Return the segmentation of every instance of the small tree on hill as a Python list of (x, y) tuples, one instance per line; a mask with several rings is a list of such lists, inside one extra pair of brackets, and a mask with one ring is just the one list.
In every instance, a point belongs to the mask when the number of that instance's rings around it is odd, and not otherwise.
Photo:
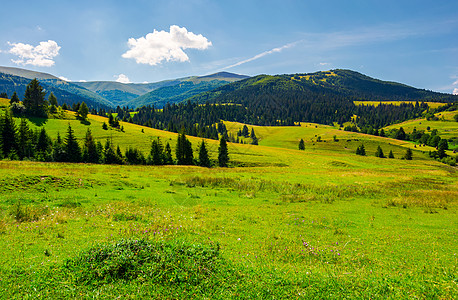
[(171, 148), (169, 143), (167, 142), (165, 147), (164, 154), (164, 164), (168, 165), (172, 165), (174, 163), (173, 160)]
[(10, 105), (14, 103), (19, 103), (20, 101), (20, 100), (16, 92), (14, 92), (10, 100)]
[(79, 107), (77, 114), (81, 120), (85, 121), (89, 112), (89, 110), (85, 102), (82, 102)]
[(7, 109), (4, 114), (0, 119), (0, 138), (2, 149), (1, 149), (4, 156), (7, 157), (13, 153), (17, 153), (17, 130), (16, 125), (11, 115)]
[(194, 160), (193, 156), (192, 143), (187, 139), (183, 130), (182, 132), (178, 137), (177, 141), (176, 152), (177, 164), (180, 165), (192, 165), (194, 164), (193, 160)]
[(81, 160), (81, 149), (76, 138), (74, 134), (74, 132), (70, 125), (69, 124), (67, 132), (67, 135), (64, 140), (65, 161), (70, 162), (80, 162)]
[(202, 140), (202, 141), (199, 148), (199, 166), (203, 167), (207, 167), (207, 168), (211, 166), (211, 163), (209, 158), (208, 153), (206, 146), (206, 144), (204, 140)]
[(218, 163), (220, 167), (227, 167), (228, 165), (229, 158), (227, 144), (225, 137), (223, 136), (220, 140), (220, 142), (218, 150)]
[(413, 156), (412, 150), (409, 148), (408, 147), (404, 156), (404, 159), (408, 160), (412, 160)]
[(381, 158), (385, 158), (382, 148), (379, 146), (378, 146), (376, 151), (375, 156)]
[(24, 97), (23, 104), (25, 107), (27, 113), (33, 116), (45, 117), (47, 116), (46, 111), (47, 106), (45, 98), (45, 93), (40, 85), (39, 81), (35, 78), (27, 85)]
[(391, 149), (388, 156), (388, 158), (394, 158), (394, 155)]
[(366, 154), (365, 148), (363, 144), (361, 144), (356, 150), (356, 154), (358, 155), (365, 156)]
[(53, 93), (51, 91), (51, 93), (48, 98), (49, 106), (50, 104), (50, 109), (49, 109), (51, 113), (56, 113), (57, 111), (58, 104), (57, 99)]
[(303, 139), (301, 139), (299, 143), (299, 150), (305, 150), (305, 144)]

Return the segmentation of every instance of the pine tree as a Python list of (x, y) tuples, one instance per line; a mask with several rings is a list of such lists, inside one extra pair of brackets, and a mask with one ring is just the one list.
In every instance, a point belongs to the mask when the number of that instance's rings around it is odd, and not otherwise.
[(220, 167), (227, 167), (228, 165), (229, 158), (227, 144), (225, 137), (223, 136), (220, 140), (220, 142), (218, 150), (218, 163)]
[(165, 159), (164, 164), (168, 165), (172, 165), (174, 163), (173, 160), (171, 148), (169, 143), (167, 141), (164, 152), (164, 157)]
[(42, 155), (46, 156), (47, 152), (51, 150), (52, 144), (51, 145), (52, 142), (46, 131), (44, 127), (42, 127), (38, 135), (38, 138), (36, 147), (37, 151), (41, 153), (41, 155)]
[(65, 161), (70, 162), (80, 162), (81, 160), (81, 149), (75, 136), (73, 130), (69, 124), (68, 126), (67, 135), (64, 140)]
[(356, 150), (356, 154), (358, 155), (365, 156), (366, 154), (365, 148), (363, 144), (361, 144)]
[(381, 158), (385, 158), (382, 148), (379, 146), (378, 146), (376, 151), (375, 156)]
[(25, 157), (29, 157), (29, 158), (33, 156), (31, 144), (31, 132), (26, 119), (22, 118), (21, 118), (18, 130), (18, 138), (17, 142), (18, 146), (18, 155), (20, 159), (24, 159)]
[(27, 85), (24, 97), (23, 104), (25, 107), (28, 114), (33, 116), (46, 117), (46, 109), (47, 107), (45, 99), (45, 93), (40, 85), (39, 81), (35, 78)]
[(245, 124), (242, 129), (242, 136), (243, 136), (247, 138), (249, 135), (249, 130), (247, 126)]
[(299, 150), (305, 150), (305, 144), (303, 139), (301, 139), (299, 143)]
[(394, 158), (394, 155), (391, 149), (388, 156), (388, 158)]
[(413, 156), (413, 153), (411, 149), (409, 148), (408, 147), (404, 156), (404, 159), (408, 160), (412, 160)]
[(185, 133), (184, 135), (184, 131), (182, 131), (182, 133), (178, 136), (176, 150), (176, 154), (177, 164), (180, 165), (192, 165), (194, 164), (193, 159), (193, 153), (192, 146), (191, 142), (187, 139)]
[(50, 112), (52, 113), (56, 113), (57, 111), (58, 104), (57, 99), (53, 93), (51, 91), (51, 93), (48, 98), (48, 100), (50, 107)]
[(113, 147), (114, 147), (112, 142), (107, 138), (104, 149), (104, 152), (105, 164), (117, 164), (119, 160), (118, 159), (115, 151)]
[(448, 150), (448, 143), (446, 139), (441, 139), (439, 142), (437, 147), (438, 151), (437, 151), (439, 158), (443, 158), (447, 156), (445, 150)]
[(52, 156), (54, 161), (58, 162), (62, 162), (66, 160), (66, 153), (64, 147), (64, 145), (59, 132), (57, 133), (57, 137), (54, 143), (53, 147), (53, 151)]
[(10, 100), (10, 105), (14, 103), (19, 103), (20, 101), (20, 100), (16, 92), (14, 92)]
[(92, 135), (90, 128), (88, 128), (85, 138), (84, 142), (83, 151), (83, 161), (89, 163), (99, 163), (100, 159), (101, 153), (97, 151), (97, 146), (95, 141)]
[(79, 107), (77, 114), (81, 120), (85, 121), (89, 112), (89, 110), (85, 102), (82, 102)]
[(207, 168), (211, 166), (211, 164), (206, 146), (206, 144), (204, 140), (202, 140), (202, 141), (199, 148), (199, 166), (203, 167), (207, 167)]
[(154, 165), (160, 165), (164, 164), (164, 154), (162, 144), (159, 138), (152, 140), (152, 142), (150, 154), (150, 163)]
[(10, 113), (6, 109), (4, 115), (0, 119), (0, 138), (2, 142), (2, 152), (4, 157), (8, 157), (8, 156), (17, 154), (17, 130), (16, 125)]

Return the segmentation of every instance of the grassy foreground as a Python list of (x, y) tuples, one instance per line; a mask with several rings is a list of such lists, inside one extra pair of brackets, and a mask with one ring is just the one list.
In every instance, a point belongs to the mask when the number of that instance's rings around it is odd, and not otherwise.
[(260, 154), (252, 158), (259, 166), (229, 169), (170, 166), (119, 166), (0, 161), (0, 243), (2, 250), (0, 261), (0, 286), (1, 298), (181, 298), (373, 298), (377, 299), (420, 298), (454, 299), (457, 295), (457, 208), (458, 190), (456, 169), (431, 160), (417, 159), (410, 161), (381, 159), (313, 149), (302, 151), (260, 146), (238, 145), (246, 158), (255, 150)]

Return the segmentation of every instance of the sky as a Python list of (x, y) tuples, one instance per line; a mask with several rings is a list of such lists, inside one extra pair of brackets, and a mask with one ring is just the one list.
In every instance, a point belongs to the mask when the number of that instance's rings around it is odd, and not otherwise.
[(23, 68), (52, 74), (70, 81), (90, 81), (151, 82), (196, 75), (206, 75), (221, 71), (247, 75), (308, 73), (333, 69), (350, 69), (378, 79), (400, 82), (419, 88), (449, 93), (458, 93), (458, 1), (388, 0), (381, 1), (361, 0), (329, 0), (325, 1), (289, 0), (274, 1), (266, 0), (191, 0), (183, 1), (175, 0), (85, 1), (54, 0), (32, 1), (3, 1), (0, 22), (0, 65)]

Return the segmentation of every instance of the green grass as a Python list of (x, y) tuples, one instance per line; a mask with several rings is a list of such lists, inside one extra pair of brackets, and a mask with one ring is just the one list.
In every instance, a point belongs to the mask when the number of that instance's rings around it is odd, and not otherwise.
[[(458, 296), (457, 279), (458, 182), (456, 169), (432, 160), (415, 147), (412, 162), (399, 159), (413, 143), (342, 131), (325, 125), (304, 124), (294, 127), (254, 127), (260, 146), (229, 144), (230, 159), (238, 162), (238, 167), (209, 169), (190, 166), (129, 166), (0, 161), (0, 296), (5, 299), (42, 298), (50, 299), (69, 298), (182, 298), (329, 299), (355, 298), (388, 299), (410, 298), (431, 299), (454, 299)], [(90, 126), (75, 120), (51, 119), (42, 124), (53, 137), (59, 132), (63, 135), (69, 122), (81, 139), (88, 127), (102, 143), (108, 136), (123, 148), (134, 145), (148, 152), (151, 139), (158, 136), (175, 146), (176, 134), (150, 129), (122, 122), (125, 132), (115, 130), (103, 131), (101, 124), (108, 119), (90, 115)], [(379, 159), (374, 156), (378, 144), (386, 154), (392, 149), (397, 159)], [(369, 156), (355, 156), (355, 150), (363, 142)], [(209, 140), (210, 153), (215, 159), (219, 142)], [(229, 131), (235, 133), (243, 124), (225, 122)], [(305, 151), (296, 150), (301, 137), (306, 143)], [(194, 146), (202, 139), (189, 137)]]

